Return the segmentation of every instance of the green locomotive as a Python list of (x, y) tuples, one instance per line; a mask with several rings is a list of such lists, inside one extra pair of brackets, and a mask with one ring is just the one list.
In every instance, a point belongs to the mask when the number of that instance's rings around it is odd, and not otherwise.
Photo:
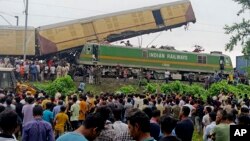
[[(164, 49), (131, 47), (106, 44), (86, 44), (83, 49), (78, 60), (78, 64), (91, 65), (97, 65), (106, 66), (113, 69), (118, 66), (125, 68), (129, 68), (133, 74), (135, 73), (143, 68), (144, 71), (152, 71), (155, 79), (164, 79), (164, 71), (169, 70), (173, 79), (183, 79), (190, 73), (196, 74), (196, 79), (199, 80), (208, 74), (212, 74), (216, 71), (223, 70), (224, 74), (229, 74), (233, 69), (231, 60), (229, 56), (218, 53), (213, 53), (209, 54), (203, 53), (198, 53), (181, 51)], [(108, 69), (107, 73), (112, 72)]]

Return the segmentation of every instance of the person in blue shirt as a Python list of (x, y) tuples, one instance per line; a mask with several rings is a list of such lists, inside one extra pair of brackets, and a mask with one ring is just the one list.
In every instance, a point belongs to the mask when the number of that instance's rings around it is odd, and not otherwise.
[(43, 111), (43, 114), (42, 119), (48, 122), (52, 125), (53, 121), (53, 112), (50, 111), (52, 104), (53, 103), (49, 102), (47, 103), (46, 104), (46, 110)]
[(152, 137), (150, 135), (150, 120), (146, 113), (136, 108), (131, 108), (128, 112), (127, 117), (126, 115), (127, 122), (128, 120), (128, 124), (129, 134), (135, 139), (133, 140), (140, 141), (157, 141)]
[(31, 66), (30, 67), (30, 72), (32, 77), (32, 81), (37, 81), (37, 71), (38, 73), (37, 67), (34, 62), (33, 62)]
[(84, 92), (85, 87), (85, 83), (84, 82), (80, 82), (78, 89), (78, 91)]
[(89, 114), (87, 117), (84, 122), (84, 124), (79, 127), (79, 128), (72, 132), (69, 132), (59, 137), (56, 141), (91, 141), (95, 139), (100, 133), (104, 128), (105, 124), (105, 120), (100, 113), (96, 112), (97, 113)]

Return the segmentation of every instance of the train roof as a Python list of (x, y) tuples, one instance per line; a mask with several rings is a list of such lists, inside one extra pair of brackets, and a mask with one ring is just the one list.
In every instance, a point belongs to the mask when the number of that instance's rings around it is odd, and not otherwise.
[(190, 3), (190, 1), (188, 0), (178, 0), (180, 1), (165, 3), (152, 6), (148, 6), (146, 7), (140, 8), (129, 10), (122, 11), (118, 12), (111, 13), (100, 15), (84, 18), (63, 22), (47, 25), (42, 26), (38, 27), (39, 30), (43, 30), (53, 28), (67, 25), (71, 24), (80, 23), (84, 23), (89, 22), (95, 20), (96, 20), (107, 17), (120, 15), (129, 13), (133, 12), (137, 12), (145, 10), (152, 10), (161, 8), (161, 7), (174, 5), (186, 3)]
[(156, 51), (154, 50), (158, 51), (162, 51), (175, 52), (190, 54), (203, 55), (219, 56), (225, 56), (229, 57), (228, 55), (222, 54), (218, 54), (204, 53), (200, 53), (188, 51), (175, 50), (171, 50), (156, 48), (147, 48), (131, 47), (119, 45), (106, 44), (90, 43), (86, 43), (89, 44), (94, 44), (106, 46), (119, 47), (131, 49), (140, 49), (149, 50)]
[[(25, 30), (25, 26), (1, 26), (0, 24), (0, 30)], [(28, 26), (27, 29), (30, 30), (35, 30), (35, 28), (31, 26)]]

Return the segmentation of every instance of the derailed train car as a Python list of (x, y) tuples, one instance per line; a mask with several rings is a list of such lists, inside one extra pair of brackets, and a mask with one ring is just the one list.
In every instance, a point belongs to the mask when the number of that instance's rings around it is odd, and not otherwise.
[[(24, 53), (24, 36), (25, 32), (24, 27), (3, 26), (2, 26), (0, 26), (0, 55), (7, 55), (5, 56), (12, 55), (23, 55)], [(29, 55), (35, 55), (35, 28), (33, 27), (28, 27), (27, 34), (27, 43), (26, 54)]]
[(86, 44), (79, 57), (78, 64), (90, 65), (113, 66), (113, 68), (120, 66), (126, 68), (139, 69), (141, 68), (149, 70), (154, 71), (154, 77), (157, 79), (164, 79), (164, 71), (168, 70), (172, 72), (176, 77), (175, 79), (181, 79), (188, 75), (191, 72), (198, 75), (200, 80), (204, 78), (206, 75), (215, 73), (215, 71), (223, 70), (225, 74), (229, 74), (233, 69), (232, 63), (230, 57), (226, 55), (212, 52), (210, 54), (204, 53), (186, 52), (182, 51), (162, 49), (150, 48), (141, 48), (110, 45), (100, 44)]
[(106, 41), (111, 42), (137, 36), (139, 35), (162, 31), (186, 25), (191, 22), (196, 22), (196, 20), (190, 1), (184, 0), (170, 3), (130, 10), (109, 14), (97, 16), (65, 22), (45, 26), (37, 27), (37, 34), (38, 44), (40, 48), (41, 54), (48, 54), (71, 49), (76, 48), (82, 48), (85, 43), (90, 42), (94, 42), (98, 43)]
[[(179, 1), (131, 10), (96, 16), (49, 25), (39, 27), (35, 29), (31, 26), (28, 31), (28, 46), (26, 52), (27, 55), (44, 55), (53, 54), (75, 50), (81, 50), (85, 43), (90, 42), (94, 42), (98, 43), (106, 41), (111, 42), (150, 33), (152, 33), (175, 28), (185, 25), (191, 22), (197, 22), (190, 1), (186, 0)], [(0, 27), (0, 46), (1, 48), (0, 55), (22, 55), (23, 53), (24, 27), (15, 27)]]

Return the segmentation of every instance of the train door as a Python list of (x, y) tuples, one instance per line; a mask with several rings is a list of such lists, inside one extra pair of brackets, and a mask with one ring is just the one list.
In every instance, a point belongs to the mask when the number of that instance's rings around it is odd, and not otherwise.
[(93, 45), (92, 48), (92, 53), (93, 61), (98, 61), (99, 59), (99, 45)]
[(158, 10), (154, 10), (152, 11), (155, 21), (156, 25), (159, 26), (164, 26), (164, 21), (162, 17), (160, 9), (156, 9)]
[(220, 56), (219, 64), (220, 66), (220, 70), (223, 71), (224, 70), (225, 62), (225, 57), (224, 56)]

